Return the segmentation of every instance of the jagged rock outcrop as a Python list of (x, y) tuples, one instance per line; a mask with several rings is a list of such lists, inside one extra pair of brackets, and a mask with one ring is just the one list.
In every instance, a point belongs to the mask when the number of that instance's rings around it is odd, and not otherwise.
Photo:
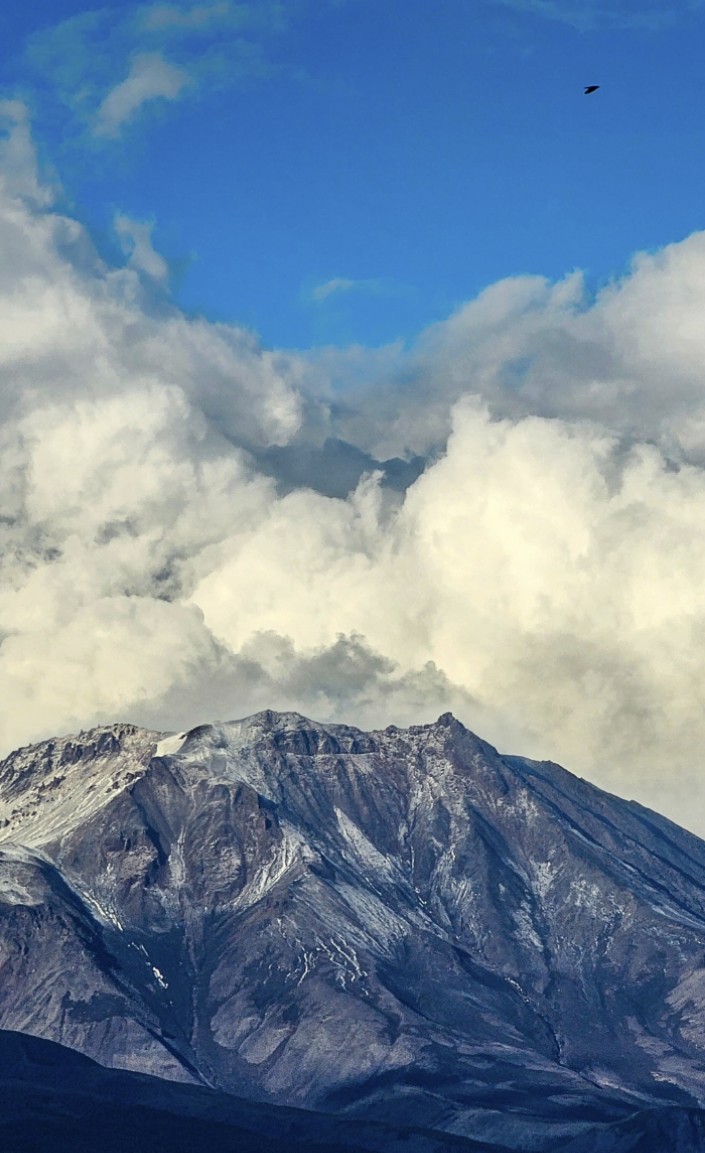
[(663, 818), (603, 792), (554, 765), (500, 755), (447, 714), (432, 725), (367, 733), (345, 726), (317, 724), (296, 714), (267, 713), (170, 737), (121, 724), (17, 751), (0, 765), (0, 1026), (59, 1041), (110, 1065), (222, 1089), (261, 1100), (440, 1130), (508, 1149), (558, 1149), (598, 1124), (627, 1125), (630, 1116), (667, 1106), (696, 1112), (705, 1102), (705, 844)]

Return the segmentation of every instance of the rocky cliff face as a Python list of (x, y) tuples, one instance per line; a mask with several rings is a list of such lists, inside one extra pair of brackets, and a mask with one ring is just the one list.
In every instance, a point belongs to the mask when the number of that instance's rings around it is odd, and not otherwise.
[(269, 713), (171, 736), (120, 725), (20, 750), (0, 764), (0, 1026), (58, 1041), (109, 1065), (207, 1085), (254, 1098), (395, 1124), (408, 1121), (508, 1149), (557, 1149), (599, 1122), (624, 1125), (635, 1112), (677, 1105), (688, 1118), (705, 1102), (705, 843), (639, 806), (610, 796), (554, 765), (501, 756), (447, 714), (434, 725), (365, 733), (350, 727), (316, 724), (298, 715)]

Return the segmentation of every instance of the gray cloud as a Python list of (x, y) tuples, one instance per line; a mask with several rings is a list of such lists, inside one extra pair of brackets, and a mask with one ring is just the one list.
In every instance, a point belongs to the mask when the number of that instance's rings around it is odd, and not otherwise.
[(361, 637), (340, 635), (333, 643), (309, 654), (298, 652), (290, 639), (273, 632), (254, 634), (237, 655), (223, 646), (200, 664), (191, 666), (186, 677), (173, 678), (168, 690), (156, 700), (139, 701), (129, 709), (132, 720), (150, 727), (178, 730), (220, 717), (234, 717), (234, 706), (244, 715), (269, 707), (273, 700), (281, 710), (291, 709), (315, 717), (354, 718), (354, 722), (364, 727), (385, 727), (392, 716), (400, 726), (434, 721), (440, 713), (449, 708), (470, 718), (481, 716), (469, 694), (451, 682), (431, 661), (416, 670), (404, 672), (391, 661), (371, 649)]
[[(447, 708), (503, 749), (550, 757), (699, 828), (700, 751), (705, 739), (705, 581), (704, 358), (705, 234), (637, 259), (628, 275), (591, 299), (576, 274), (555, 285), (534, 277), (502, 281), (425, 333), (414, 348), (323, 350), (310, 355), (261, 348), (251, 332), (182, 315), (134, 267), (112, 268), (98, 258), (81, 226), (52, 209), (37, 177), (26, 121), (15, 107), (5, 154), (12, 161), (0, 192), (0, 735), (3, 752), (33, 739), (119, 717), (173, 728), (267, 706), (297, 708), (319, 717), (374, 725), (424, 720)], [(407, 475), (393, 485), (379, 464), (392, 458)]]
[(165, 284), (169, 278), (169, 270), (167, 262), (154, 248), (151, 241), (152, 225), (134, 220), (122, 213), (117, 213), (114, 222), (114, 228), (131, 266), (144, 274), (154, 281)]

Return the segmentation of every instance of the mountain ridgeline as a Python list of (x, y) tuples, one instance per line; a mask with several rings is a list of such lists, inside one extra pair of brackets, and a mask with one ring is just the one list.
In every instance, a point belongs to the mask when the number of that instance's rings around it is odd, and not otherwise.
[[(705, 843), (638, 804), (617, 799), (550, 763), (500, 755), (447, 713), (432, 725), (370, 732), (267, 711), (245, 719), (171, 735), (115, 725), (21, 749), (0, 763), (0, 1028), (61, 1044), (114, 1070), (91, 1070), (90, 1085), (141, 1084), (138, 1074), (156, 1076), (175, 1112), (177, 1101), (225, 1101), (217, 1124), (233, 1123), (234, 1097), (250, 1110), (250, 1129), (261, 1134), (281, 1107), (308, 1119), (299, 1130), (308, 1148), (437, 1150), (620, 1153), (705, 1149)], [(285, 1127), (259, 1147), (283, 1151)]]

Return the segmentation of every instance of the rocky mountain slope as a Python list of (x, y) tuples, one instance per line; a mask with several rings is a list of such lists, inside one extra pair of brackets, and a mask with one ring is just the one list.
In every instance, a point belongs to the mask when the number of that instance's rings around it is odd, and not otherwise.
[(492, 1149), (548, 1151), (599, 1138), (621, 1152), (655, 1125), (698, 1124), (705, 1097), (705, 843), (638, 805), (608, 795), (554, 765), (500, 755), (447, 714), (433, 725), (366, 733), (344, 726), (317, 724), (298, 715), (269, 713), (172, 736), (119, 725), (19, 750), (0, 764), (0, 1026), (57, 1041), (104, 1063), (269, 1102), (457, 1135)]
[[(332, 1115), (252, 1102), (212, 1090), (151, 1077), (143, 1074), (108, 1069), (63, 1046), (24, 1034), (0, 1030), (0, 1148), (6, 1153), (148, 1153), (187, 1153), (207, 1149), (209, 1153), (350, 1153), (502, 1153), (498, 1146), (437, 1131), (424, 1132), (407, 1125), (395, 1126), (336, 1118)], [(592, 1126), (576, 1139), (559, 1145), (563, 1153), (663, 1153), (674, 1149), (681, 1153), (699, 1153), (705, 1144), (705, 1111), (668, 1106), (641, 1111), (613, 1124)]]
[(340, 1120), (330, 1115), (250, 1102), (206, 1088), (185, 1085), (136, 1073), (107, 1069), (70, 1049), (26, 1034), (0, 1030), (0, 1148), (6, 1153), (146, 1153), (189, 1153), (207, 1149), (209, 1153), (382, 1153), (462, 1153), (479, 1153), (473, 1141), (441, 1133), (425, 1133), (408, 1126), (390, 1128), (380, 1124)]

